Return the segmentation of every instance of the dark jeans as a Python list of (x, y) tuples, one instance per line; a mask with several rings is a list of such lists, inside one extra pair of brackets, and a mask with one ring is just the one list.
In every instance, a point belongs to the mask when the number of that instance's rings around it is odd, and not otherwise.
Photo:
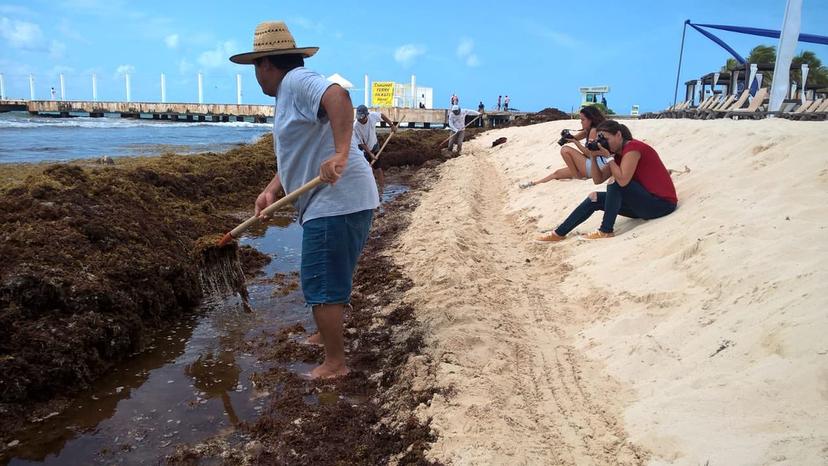
[(648, 192), (640, 183), (631, 180), (627, 186), (621, 187), (617, 182), (609, 185), (606, 192), (597, 192), (597, 201), (594, 202), (588, 197), (570, 214), (564, 222), (555, 229), (556, 234), (564, 236), (586, 220), (595, 212), (599, 210), (604, 211), (603, 219), (599, 230), (608, 233), (613, 232), (614, 224), (618, 215), (630, 218), (651, 219), (658, 218), (670, 214), (676, 209), (676, 205), (655, 196)]
[[(368, 152), (363, 150), (363, 154), (366, 160), (369, 164), (370, 165), (371, 164), (373, 160), (371, 157)], [(379, 151), (380, 146), (378, 142), (371, 150), (371, 154), (372, 152), (374, 156), (376, 156), (378, 151)], [(380, 168), (378, 165), (374, 168), (376, 169)]]

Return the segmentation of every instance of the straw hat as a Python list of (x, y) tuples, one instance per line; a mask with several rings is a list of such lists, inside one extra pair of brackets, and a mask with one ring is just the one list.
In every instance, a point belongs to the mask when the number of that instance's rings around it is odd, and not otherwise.
[(312, 56), (318, 51), (318, 47), (311, 47), (297, 48), (295, 41), (286, 24), (282, 21), (261, 22), (254, 31), (253, 50), (254, 51), (230, 56), (230, 61), (239, 64), (251, 64), (258, 58), (271, 55), (300, 54), (307, 58)]

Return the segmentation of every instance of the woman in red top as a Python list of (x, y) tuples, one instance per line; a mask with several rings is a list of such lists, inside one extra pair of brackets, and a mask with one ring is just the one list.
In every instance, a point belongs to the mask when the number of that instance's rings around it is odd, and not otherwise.
[(595, 184), (601, 184), (612, 176), (615, 181), (608, 185), (606, 192), (592, 193), (571, 213), (567, 219), (552, 232), (536, 239), (546, 242), (560, 241), (578, 225), (585, 221), (595, 212), (599, 210), (604, 211), (602, 223), (598, 230), (585, 236), (589, 239), (595, 239), (612, 237), (615, 220), (619, 214), (630, 218), (653, 219), (668, 215), (676, 209), (677, 203), (676, 191), (669, 174), (657, 153), (652, 147), (633, 138), (627, 127), (613, 120), (606, 120), (598, 126), (599, 151), (590, 153), (591, 160), (597, 155), (614, 156), (601, 170), (592, 170), (592, 177)]

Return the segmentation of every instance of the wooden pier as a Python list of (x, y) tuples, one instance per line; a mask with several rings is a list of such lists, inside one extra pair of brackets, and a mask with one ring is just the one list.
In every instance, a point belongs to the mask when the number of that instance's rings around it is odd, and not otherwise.
[[(116, 114), (123, 118), (139, 118), (159, 120), (194, 122), (206, 122), (252, 121), (259, 123), (265, 123), (272, 120), (274, 110), (272, 105), (241, 104), (208, 104), (186, 103), (84, 101), (33, 100), (0, 100), (0, 112), (19, 111), (26, 111), (33, 115), (64, 117), (80, 116), (97, 117)], [(372, 108), (371, 111), (380, 111), (396, 123), (402, 121), (401, 127), (420, 128), (443, 127), (447, 124), (447, 109), (415, 109), (395, 107), (391, 108)], [(483, 120), (486, 126), (497, 126), (512, 120), (524, 113), (502, 112), (485, 113)]]
[(211, 121), (215, 122), (242, 121), (248, 118), (255, 122), (266, 122), (268, 118), (273, 116), (273, 105), (203, 104), (183, 103), (131, 102), (31, 100), (29, 101), (0, 101), (0, 111), (27, 111), (31, 114), (64, 117), (77, 116), (102, 117), (106, 114), (117, 114), (124, 118), (149, 118), (159, 120), (186, 121)]

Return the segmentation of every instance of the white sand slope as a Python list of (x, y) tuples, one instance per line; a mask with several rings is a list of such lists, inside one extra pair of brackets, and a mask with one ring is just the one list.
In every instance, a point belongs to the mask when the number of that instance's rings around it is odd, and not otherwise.
[[(433, 458), (458, 464), (812, 464), (828, 464), (828, 299), (823, 291), (828, 288), (828, 123), (773, 121), (682, 121), (651, 120), (628, 123), (635, 137), (654, 145), (673, 174), (680, 202), (675, 214), (651, 222), (619, 218), (616, 238), (591, 242), (572, 239), (554, 245), (531, 242), (537, 230), (556, 226), (595, 187), (590, 181), (557, 181), (519, 191), (517, 184), (563, 166), (556, 141), (561, 128), (578, 129), (576, 120), (491, 131), (466, 145), (466, 155), (442, 165), (439, 178), (425, 195), (394, 256), (416, 283), (406, 298), (415, 303), (430, 330), (428, 348), (436, 364), (436, 385), (455, 390), (454, 396), (438, 397), (418, 414), (430, 418), (439, 437), (431, 451)], [(600, 212), (577, 230), (585, 233), (598, 227)], [(507, 144), (490, 150), (490, 142), (503, 135)]]

